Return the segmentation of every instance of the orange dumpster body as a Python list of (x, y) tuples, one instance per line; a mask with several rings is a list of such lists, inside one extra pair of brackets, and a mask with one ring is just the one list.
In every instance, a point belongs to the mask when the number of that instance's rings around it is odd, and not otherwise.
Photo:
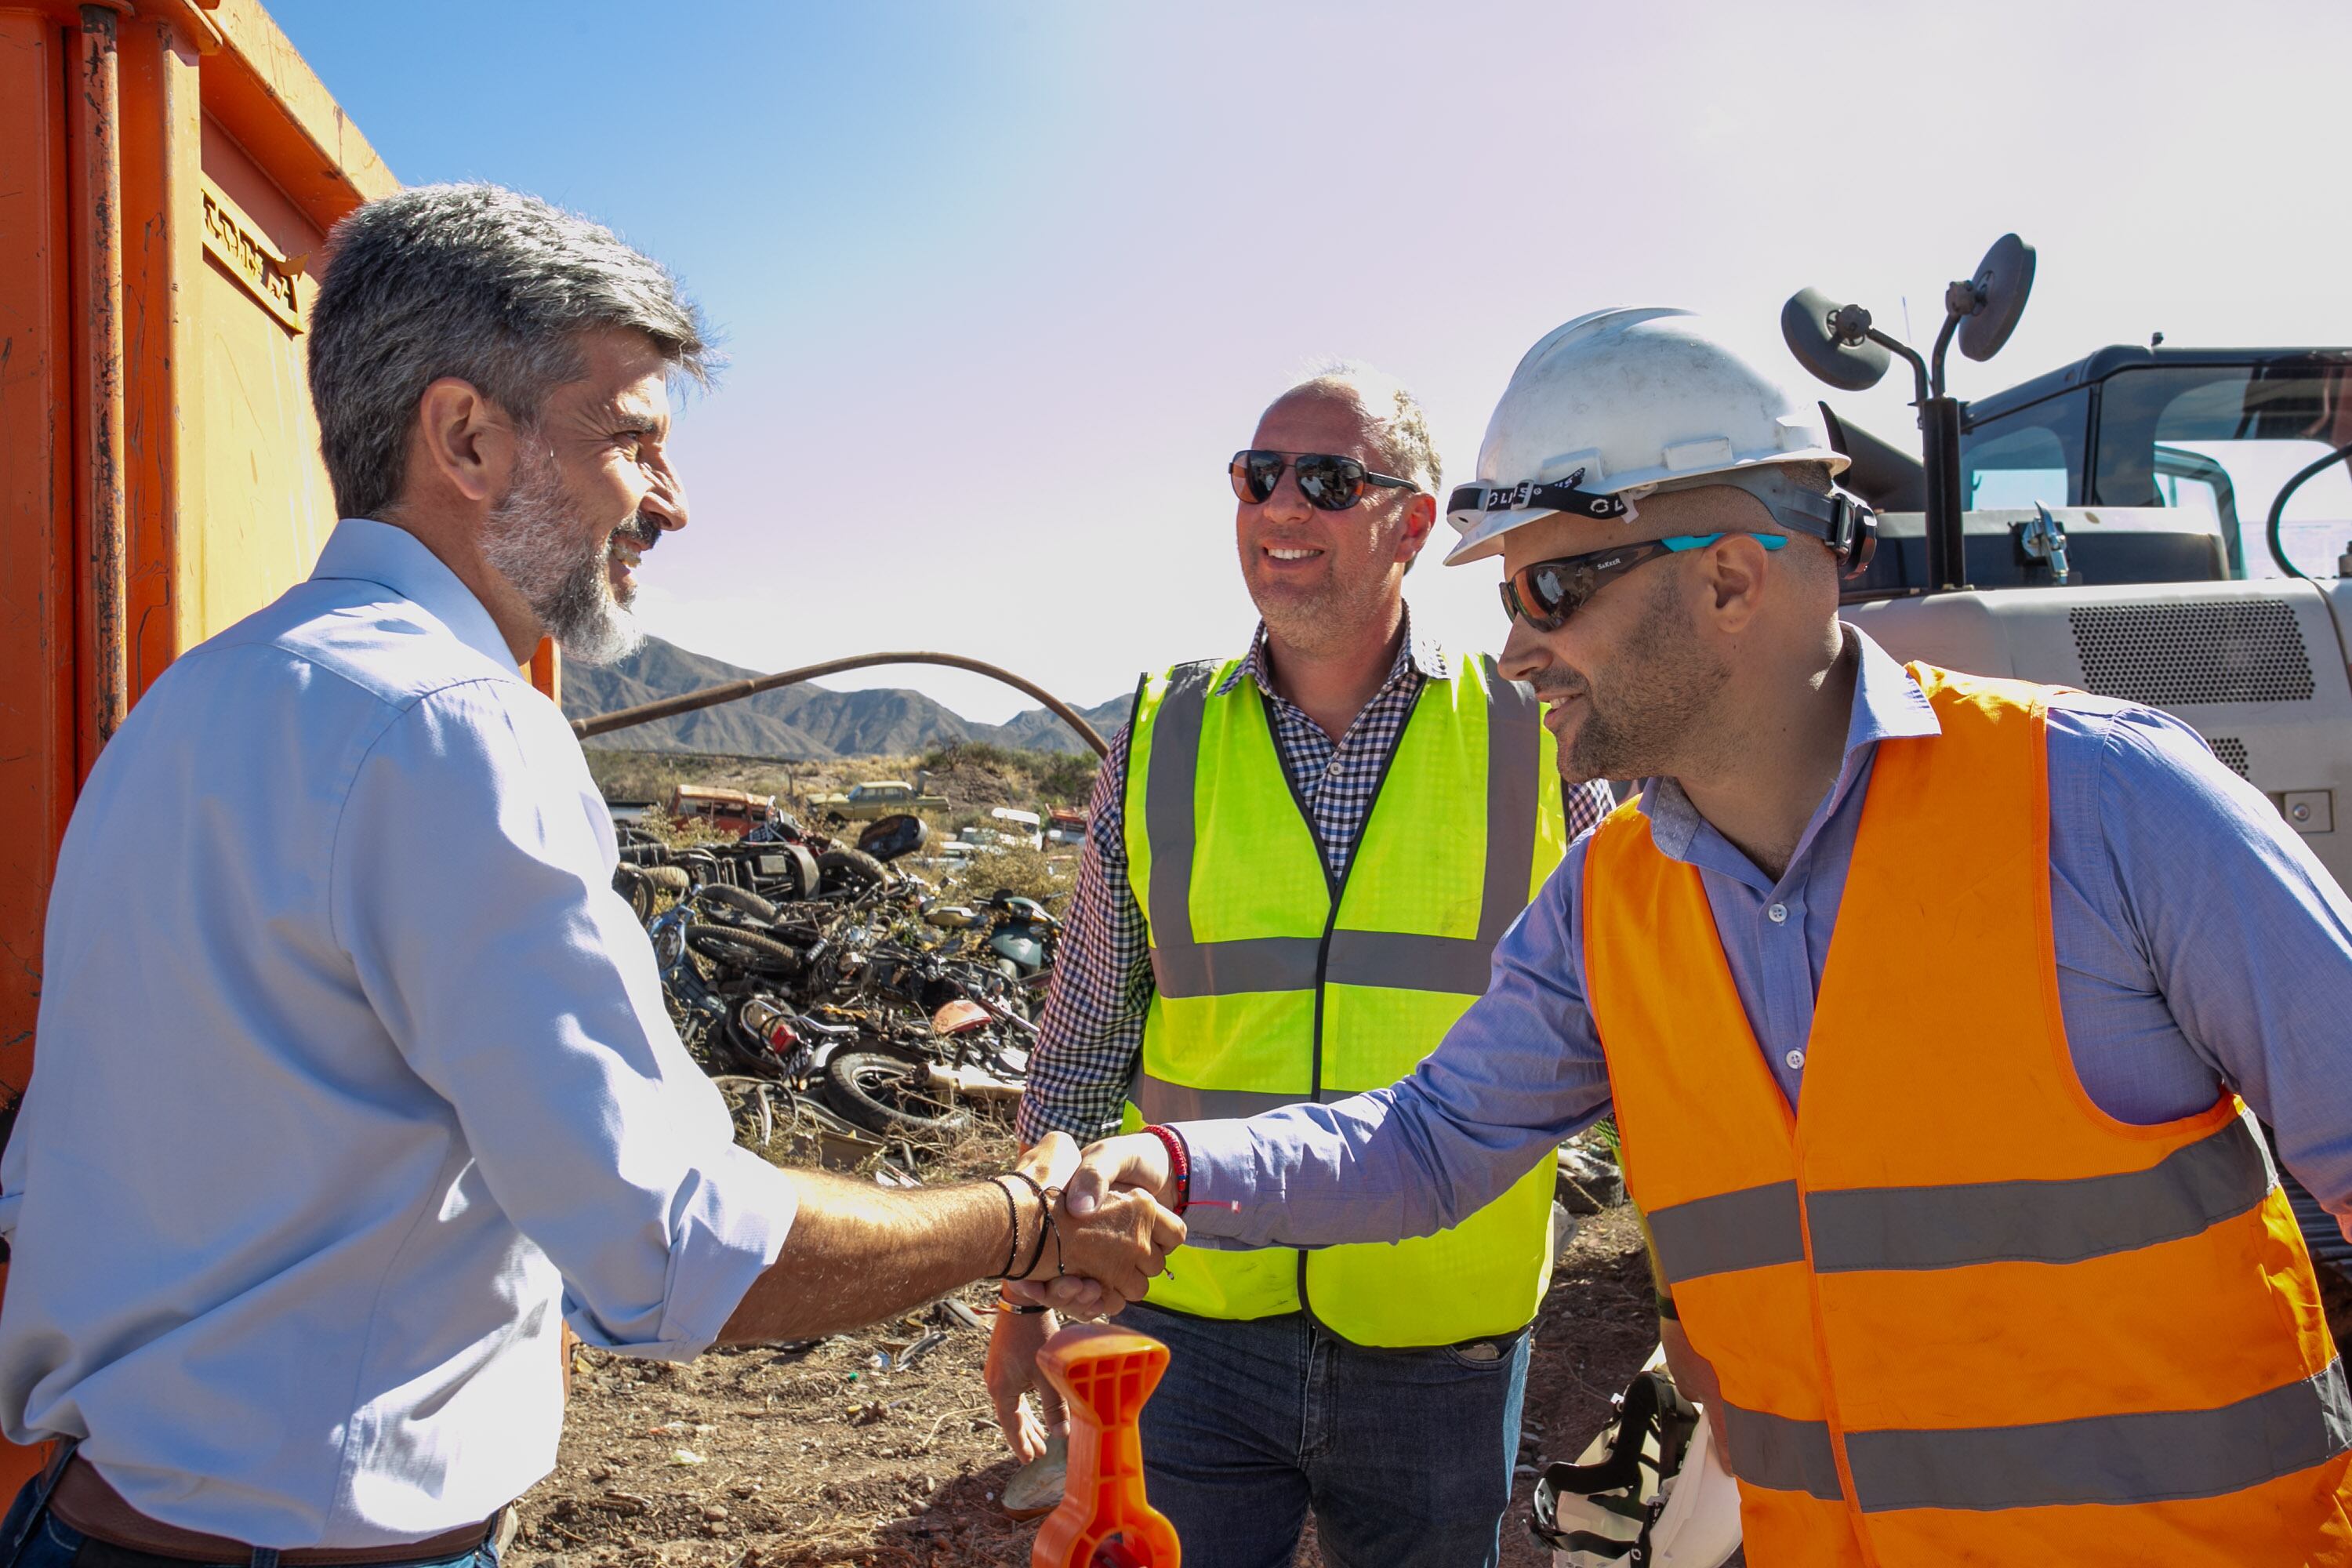
[[(0, 587), (0, 1085), (24, 1086), (35, 1051), (43, 921), (56, 853), (79, 786), (126, 710), (174, 656), (252, 612), (307, 575), (336, 518), (307, 395), (304, 329), (316, 289), (311, 268), (328, 227), (359, 204), (397, 188), (392, 174), (256, 0), (137, 0), (136, 5), (0, 0), (0, 536), (8, 555)], [(0, 1450), (0, 1500), (39, 1463), (34, 1451)], [(543, 649), (531, 674), (551, 694), (557, 677), (552, 651)]]

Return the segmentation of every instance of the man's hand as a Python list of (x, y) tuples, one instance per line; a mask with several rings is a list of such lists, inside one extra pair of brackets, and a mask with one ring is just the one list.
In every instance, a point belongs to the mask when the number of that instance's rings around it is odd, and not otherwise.
[[(1162, 1209), (1174, 1203), (1173, 1178), (1164, 1144), (1154, 1135), (1139, 1132), (1099, 1141), (1086, 1147), (1065, 1190), (1066, 1223), (1088, 1221), (1108, 1203), (1148, 1194)], [(1109, 1317), (1140, 1296), (1142, 1290), (1112, 1292), (1092, 1280), (1074, 1278), (1033, 1279), (1010, 1286), (1007, 1292), (1016, 1300), (1050, 1307), (1066, 1315), (1082, 1318)], [(1170, 1215), (1181, 1242), (1182, 1225)]]
[[(1025, 1279), (1052, 1285), (1052, 1303), (1063, 1309), (1089, 1315), (1113, 1313), (1144, 1294), (1150, 1279), (1162, 1271), (1166, 1254), (1183, 1242), (1186, 1230), (1181, 1221), (1147, 1192), (1130, 1186), (1105, 1193), (1081, 1215), (1073, 1208), (1066, 1193), (1056, 1214), (1053, 1237)], [(1072, 1286), (1074, 1280), (1090, 1282), (1099, 1292)]]
[(1080, 1161), (1080, 1151), (1073, 1139), (1061, 1131), (1049, 1131), (1025, 1151), (1014, 1167), (1037, 1182), (1041, 1187), (1050, 1190), (1067, 1186)]
[[(984, 1370), (984, 1380), (1011, 1452), (1023, 1463), (1030, 1462), (1044, 1453), (1047, 1439), (1066, 1430), (1066, 1415), (1057, 1391), (1037, 1373), (1037, 1358), (1043, 1344), (1059, 1326), (1055, 1313), (1018, 1314), (1001, 1310), (992, 1331)], [(1038, 1396), (1034, 1405), (1026, 1397), (1033, 1392)]]
[(1113, 1192), (1123, 1187), (1140, 1188), (1166, 1207), (1174, 1205), (1173, 1177), (1166, 1147), (1160, 1138), (1150, 1133), (1134, 1133), (1098, 1141), (1086, 1148), (1066, 1189), (1070, 1212), (1082, 1216), (1088, 1215)]
[(1727, 1435), (1717, 1381), (1712, 1364), (1693, 1348), (1678, 1320), (1660, 1319), (1661, 1340), (1668, 1370), (1680, 1394), (1700, 1406), (1712, 1428), (1716, 1449), (1729, 1468)]

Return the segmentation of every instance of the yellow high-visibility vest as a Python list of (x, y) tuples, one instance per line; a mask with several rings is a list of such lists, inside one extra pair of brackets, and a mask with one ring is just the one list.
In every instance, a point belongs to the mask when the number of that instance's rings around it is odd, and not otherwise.
[[(1148, 924), (1155, 988), (1124, 1124), (1241, 1116), (1302, 1101), (1332, 1101), (1405, 1078), (1486, 987), (1493, 946), (1563, 858), (1566, 833), (1554, 743), (1530, 692), (1500, 678), (1490, 660), (1454, 658), (1452, 679), (1424, 683), (1342, 879), (1331, 879), (1277, 754), (1263, 694), (1234, 661), (1181, 666), (1144, 683), (1132, 721), (1124, 828), (1133, 889)], [(1180, 1248), (1148, 1298), (1156, 1305), (1206, 1317), (1245, 1320), (1305, 1310), (1346, 1340), (1377, 1347), (1429, 1346), (1507, 1333), (1530, 1321), (1549, 1279), (1553, 1168), (1548, 1160), (1487, 1207), (1442, 1234), (1397, 1243), (1238, 1252)]]

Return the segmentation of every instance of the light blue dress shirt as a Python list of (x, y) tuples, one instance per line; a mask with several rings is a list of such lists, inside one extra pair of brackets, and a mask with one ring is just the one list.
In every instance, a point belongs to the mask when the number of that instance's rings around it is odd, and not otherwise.
[[(2147, 1125), (2203, 1111), (2230, 1086), (2274, 1128), (2282, 1160), (2337, 1217), (2352, 1213), (2352, 903), (2263, 795), (2216, 761), (2193, 731), (2153, 709), (2080, 697), (2051, 713), (2048, 731), (2053, 935), (2062, 1011), (2075, 1071), (2094, 1101), (2116, 1119)], [(1411, 1077), (1391, 1089), (1239, 1121), (1185, 1123), (1194, 1197), (1239, 1204), (1187, 1211), (1192, 1238), (1200, 1244), (1317, 1246), (1427, 1235), (1475, 1211), (1608, 1108), (1606, 1062), (1587, 1006), (1580, 900), (1587, 837), (1571, 846), (1562, 865), (1496, 949), (1490, 987)], [(1842, 770), (1777, 881), (1705, 821), (1672, 780), (1646, 780), (1641, 799), (1660, 851), (1698, 868), (1736, 986), (1760, 1047), (1791, 1105), (1798, 1103), (1815, 1003), (1879, 741), (1941, 732), (1931, 706), (1907, 672), (1858, 629), (1847, 626), (1859, 668)], [(1949, 982), (1922, 958), (1917, 980), (1922, 1008)], [(2034, 956), (2021, 946), (2018, 984)]]
[(649, 944), (609, 882), (616, 854), (610, 820), (560, 710), (522, 679), (488, 612), (413, 535), (374, 521), (343, 521), (305, 584), (170, 665), (99, 759), (66, 834), (47, 915), (36, 1069), (0, 1173), (0, 1228), (15, 1249), (0, 1324), (0, 1423), (16, 1442), (64, 1435), (136, 1509), (169, 1523), (276, 1549), (405, 1542), (487, 1517), (551, 1468), (561, 1424), (560, 1326), (629, 1354), (684, 1359), (705, 1348), (782, 1244), (795, 1209), (789, 1179), (732, 1142), (729, 1114), (669, 1026)]

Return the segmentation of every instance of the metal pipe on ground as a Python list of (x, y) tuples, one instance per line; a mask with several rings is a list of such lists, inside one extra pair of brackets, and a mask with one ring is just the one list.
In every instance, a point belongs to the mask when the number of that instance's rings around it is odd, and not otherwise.
[(702, 690), (572, 721), (575, 736), (584, 739), (736, 700), (835, 673), (888, 664), (928, 664), (964, 669), (993, 678), (1035, 699), (1071, 729), (1099, 757), (1108, 757), (1109, 745), (1078, 712), (1040, 687), (995, 665), (961, 656), (924, 651), (894, 651), (850, 657), (710, 688)]

